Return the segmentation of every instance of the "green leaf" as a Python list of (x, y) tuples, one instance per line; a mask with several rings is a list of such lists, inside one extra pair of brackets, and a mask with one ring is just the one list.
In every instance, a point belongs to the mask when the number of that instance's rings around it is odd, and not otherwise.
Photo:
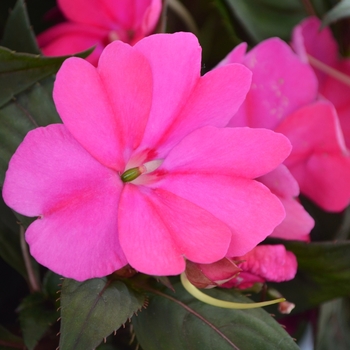
[(14, 335), (4, 327), (0, 325), (0, 350), (4, 350), (23, 349), (24, 345), (22, 339)]
[(19, 318), (25, 344), (29, 350), (33, 350), (38, 342), (44, 335), (51, 325), (55, 322), (58, 317), (58, 312), (54, 309), (54, 305), (49, 302), (43, 294), (39, 293), (35, 293), (28, 296), (23, 300), (18, 309), (19, 313)]
[(105, 278), (99, 279), (92, 279), (81, 283), (70, 279), (65, 279), (63, 283), (61, 295), (61, 327), (60, 350), (68, 350), (72, 349), (79, 350), (93, 349), (99, 345), (103, 339), (116, 330), (131, 317), (137, 310), (141, 309), (145, 301), (145, 297), (129, 288), (126, 284), (120, 281), (110, 281)]
[(330, 350), (328, 349), (346, 350), (350, 349), (350, 300), (347, 298), (330, 301), (321, 306), (320, 311), (318, 327), (316, 349), (319, 350)]
[(329, 11), (324, 17), (322, 23), (322, 27), (325, 27), (332, 23), (336, 21), (350, 16), (350, 0), (343, 0), (340, 2)]
[(298, 272), (295, 278), (291, 281), (272, 285), (281, 292), (284, 297), (288, 300), (296, 304), (295, 312), (300, 312), (315, 307), (324, 302), (332, 299), (342, 297), (350, 294), (350, 241), (309, 243), (284, 241), (284, 244), (288, 250), (293, 252), (297, 256), (298, 262)]
[(35, 35), (31, 27), (25, 5), (23, 0), (17, 0), (16, 4), (10, 15), (6, 24), (1, 45), (13, 50), (21, 52), (25, 52), (33, 54), (40, 54), (40, 51), (38, 47), (36, 42)]
[(273, 36), (278, 36), (285, 40), (289, 39), (293, 27), (301, 21), (306, 15), (305, 10), (301, 1), (289, 0), (280, 1), (268, 0), (225, 0), (232, 12), (237, 18), (250, 36), (256, 43)]
[(17, 53), (6, 48), (0, 46), (0, 107), (3, 106), (18, 94), (26, 90), (40, 80), (53, 74), (56, 73), (63, 62), (67, 57), (54, 58), (44, 57), (36, 55), (21, 53)]
[(13, 268), (18, 272), (27, 280), (27, 274), (24, 262), (20, 245), (20, 231), (19, 226), (16, 222), (16, 218), (12, 212), (5, 204), (1, 195), (0, 202), (0, 256)]
[(0, 156), (0, 184), (2, 184), (9, 160), (27, 133), (29, 131), (39, 126), (44, 126), (53, 123), (61, 122), (59, 118), (52, 99), (52, 89), (54, 78), (50, 77), (39, 82), (18, 96), (12, 102), (7, 104), (2, 108), (0, 108), (0, 137), (1, 141)]
[[(132, 318), (132, 322), (138, 340), (144, 350), (214, 350), (218, 349), (265, 350), (275, 350), (299, 349), (294, 341), (272, 317), (262, 309), (240, 310), (232, 310), (215, 307), (201, 302), (186, 292), (180, 283), (174, 284), (175, 293), (169, 290), (163, 292), (155, 290), (151, 294), (149, 307)], [(250, 302), (250, 300), (234, 290), (224, 290), (215, 289), (205, 292), (219, 299), (240, 302)]]

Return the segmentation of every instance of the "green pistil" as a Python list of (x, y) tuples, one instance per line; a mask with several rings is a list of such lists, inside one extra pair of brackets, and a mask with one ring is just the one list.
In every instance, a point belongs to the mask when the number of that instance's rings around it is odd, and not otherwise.
[(121, 180), (124, 182), (130, 182), (134, 180), (140, 176), (143, 172), (140, 169), (140, 167), (136, 167), (126, 170), (121, 176)]

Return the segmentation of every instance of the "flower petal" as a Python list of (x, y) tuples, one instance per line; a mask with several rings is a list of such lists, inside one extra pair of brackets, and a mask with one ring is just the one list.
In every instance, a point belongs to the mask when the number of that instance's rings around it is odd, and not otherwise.
[(45, 56), (58, 56), (75, 54), (96, 46), (94, 50), (87, 58), (88, 61), (96, 66), (100, 55), (104, 47), (103, 40), (108, 33), (103, 29), (86, 25), (67, 22), (68, 23), (62, 23), (50, 28), (42, 33), (37, 38), (38, 44)]
[(145, 38), (134, 46), (135, 50), (143, 54), (148, 60), (151, 67), (153, 78), (153, 98), (152, 107), (143, 143), (147, 147), (153, 148), (165, 131), (172, 123), (181, 110), (184, 104), (188, 99), (192, 90), (198, 81), (201, 65), (201, 48), (196, 37), (192, 34), (188, 33), (176, 33), (174, 34), (160, 34), (149, 36)]
[(260, 245), (255, 248), (243, 256), (234, 258), (237, 260), (244, 260), (244, 262), (238, 265), (243, 271), (236, 277), (225, 283), (222, 287), (230, 288), (235, 287), (242, 289), (250, 288), (254, 284), (258, 282), (262, 283), (268, 281), (280, 282), (290, 280), (294, 278), (297, 271), (297, 260), (295, 256), (292, 252), (287, 251), (283, 245)]
[(77, 23), (86, 24), (93, 26), (105, 28), (113, 28), (114, 19), (111, 15), (109, 8), (106, 5), (111, 2), (117, 3), (119, 1), (113, 0), (90, 0), (87, 2), (83, 0), (76, 0), (72, 1), (68, 0), (58, 0), (58, 4), (60, 8), (66, 17), (72, 21)]
[(298, 182), (302, 193), (309, 197), (325, 210), (332, 211), (339, 211), (344, 209), (350, 202), (350, 184), (348, 180), (350, 177), (350, 157), (348, 151), (345, 146), (338, 119), (336, 113), (332, 104), (326, 101), (320, 101), (300, 109), (288, 117), (276, 130), (287, 136), (293, 145), (292, 153), (284, 163), (289, 169)]
[(253, 180), (216, 174), (192, 174), (180, 173), (176, 174), (168, 173), (154, 185), (171, 192), (187, 200), (208, 211), (231, 228), (232, 232), (232, 239), (227, 255), (230, 257), (244, 254), (250, 250), (269, 235), (277, 225), (281, 223), (285, 216), (285, 212), (281, 203), (265, 186), (258, 182)]
[(286, 211), (286, 216), (280, 225), (278, 225), (270, 236), (284, 239), (310, 241), (309, 234), (314, 225), (314, 221), (301, 204), (298, 202), (299, 188), (298, 184), (285, 165), (280, 165), (279, 167), (267, 174), (257, 179), (268, 187), (281, 201)]
[(178, 145), (173, 148), (165, 159), (158, 171), (170, 171), (173, 173), (210, 174), (227, 175), (240, 177), (253, 178), (263, 175), (277, 167), (290, 154), (291, 146), (287, 138), (270, 130), (264, 129), (236, 128), (227, 128), (221, 129), (209, 126), (196, 130), (182, 140)]
[(193, 204), (163, 189), (148, 189), (142, 186), (138, 187), (128, 183), (124, 188), (119, 206), (119, 221), (120, 241), (128, 261), (138, 271), (154, 275), (174, 275), (183, 272), (185, 268), (184, 257), (196, 262), (205, 263), (210, 263), (220, 259), (225, 256), (231, 237), (231, 231), (226, 225), (209, 213)]
[(118, 240), (117, 218), (116, 211), (122, 186), (119, 177), (109, 169), (104, 167), (86, 152), (75, 140), (63, 125), (52, 125), (45, 128), (38, 128), (30, 132), (19, 147), (10, 162), (3, 189), (3, 196), (6, 203), (19, 213), (29, 216), (40, 216), (29, 227), (26, 233), (26, 239), (30, 246), (31, 253), (37, 261), (58, 273), (79, 280), (104, 276), (125, 265), (126, 261), (120, 247)]
[(241, 64), (231, 64), (211, 71), (199, 79), (189, 98), (176, 118), (158, 141), (157, 148), (160, 155), (166, 154), (180, 140), (191, 132), (201, 127), (208, 126), (224, 127), (238, 110), (245, 98), (250, 87), (251, 79), (251, 72)]
[[(244, 103), (238, 112), (230, 122), (230, 126), (242, 126), (241, 120), (246, 119), (246, 126), (255, 127), (261, 127), (273, 129), (289, 114), (305, 104), (313, 101), (317, 95), (317, 80), (311, 67), (300, 60), (300, 59), (285, 42), (277, 38), (273, 38), (264, 41), (251, 50), (246, 56), (243, 62), (253, 73), (253, 78), (251, 88)], [(236, 125), (236, 118), (240, 122)]]
[[(121, 42), (113, 42), (103, 53), (101, 59), (101, 67), (95, 68), (84, 60), (77, 58), (70, 58), (65, 61), (57, 75), (54, 91), (54, 99), (58, 111), (67, 128), (84, 148), (103, 164), (118, 171), (123, 171), (132, 147), (137, 145), (142, 134), (150, 106), (152, 85), (151, 72), (144, 57), (135, 51), (128, 45)], [(105, 78), (109, 74), (109, 81)]]
[(153, 87), (152, 83), (153, 81), (152, 73), (147, 59), (127, 44), (117, 41), (106, 47), (100, 58), (97, 70), (101, 79), (102, 83), (108, 94), (109, 101), (113, 109), (114, 114), (119, 123), (118, 130), (121, 141), (125, 159), (129, 159), (131, 152), (137, 148), (141, 142), (148, 119), (152, 103)]

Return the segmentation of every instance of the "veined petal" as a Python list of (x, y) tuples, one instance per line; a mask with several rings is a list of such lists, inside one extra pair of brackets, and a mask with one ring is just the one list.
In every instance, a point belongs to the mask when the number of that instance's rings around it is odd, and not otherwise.
[(80, 280), (106, 275), (125, 265), (126, 261), (119, 245), (116, 212), (122, 186), (119, 177), (109, 169), (104, 167), (79, 145), (63, 125), (53, 125), (43, 128), (38, 128), (29, 132), (15, 153), (10, 162), (3, 188), (3, 196), (6, 203), (12, 208), (22, 214), (29, 216), (40, 216), (37, 220), (29, 226), (26, 235), (32, 254), (39, 262), (60, 274)]
[(159, 169), (159, 171), (168, 171), (174, 173), (203, 174), (226, 175), (249, 178), (255, 178), (264, 174), (276, 168), (290, 154), (291, 146), (287, 138), (270, 130), (264, 129), (236, 128), (217, 128), (209, 126), (198, 129), (186, 137), (177, 145), (172, 149)]
[(237, 126), (236, 119), (242, 126), (241, 119), (246, 120), (246, 126), (274, 129), (283, 119), (298, 108), (313, 101), (317, 95), (317, 79), (311, 67), (307, 64), (301, 61), (298, 57), (285, 42), (277, 38), (273, 38), (264, 41), (248, 52), (243, 62), (253, 73), (252, 85), (246, 99), (238, 113), (234, 116), (230, 122), (229, 126)]
[(225, 224), (203, 209), (165, 190), (157, 189), (152, 190), (141, 186), (137, 187), (128, 183), (124, 188), (119, 206), (119, 221), (120, 241), (128, 261), (137, 270), (146, 273), (156, 275), (172, 275), (182, 273), (185, 268), (184, 258), (201, 263), (210, 263), (218, 260), (225, 256), (231, 239), (231, 231)]
[(162, 156), (167, 154), (170, 149), (191, 132), (201, 127), (208, 126), (224, 127), (238, 110), (245, 98), (250, 87), (251, 79), (251, 73), (245, 66), (238, 64), (231, 64), (211, 71), (199, 79), (189, 98), (185, 103), (183, 108), (173, 122), (162, 135), (157, 145), (158, 153)]
[(153, 91), (153, 79), (151, 70), (148, 62), (146, 58), (127, 44), (120, 41), (116, 41), (107, 46), (103, 52), (100, 58), (97, 70), (103, 85), (108, 94), (109, 102), (112, 107), (118, 126), (119, 137), (121, 141), (124, 154), (124, 159), (129, 159), (131, 152), (138, 147), (143, 137), (145, 128), (147, 123), (151, 107)]
[(344, 209), (350, 202), (350, 184), (348, 180), (350, 177), (350, 157), (345, 145), (338, 119), (334, 108), (331, 103), (324, 101), (320, 101), (300, 109), (288, 117), (276, 130), (287, 136), (292, 143), (293, 147), (291, 154), (285, 162), (285, 164), (289, 169), (298, 182), (302, 193), (309, 197), (325, 210), (334, 211), (339, 211)]
[(216, 173), (210, 174), (196, 174), (176, 173), (178, 174), (167, 173), (164, 177), (154, 184), (154, 187), (161, 188), (173, 193), (189, 201), (206, 210), (225, 223), (232, 229), (232, 237), (230, 246), (227, 253), (228, 257), (240, 255), (244, 254), (250, 250), (269, 235), (277, 225), (281, 223), (285, 216), (285, 212), (281, 203), (265, 186), (256, 181), (248, 179), (230, 176), (221, 175)]
[(173, 34), (160, 34), (148, 36), (134, 46), (136, 50), (146, 57), (150, 64), (153, 77), (153, 96), (152, 107), (144, 138), (143, 143), (146, 148), (154, 148), (158, 141), (163, 135), (165, 131), (173, 122), (182, 109), (189, 97), (200, 76), (201, 60), (201, 48), (196, 37), (192, 34), (188, 33), (177, 33)]
[(65, 61), (57, 74), (53, 92), (53, 96), (57, 110), (66, 127), (80, 144), (92, 155), (99, 161), (106, 166), (120, 171), (124, 170), (125, 162), (123, 158), (121, 141), (119, 136), (118, 123), (109, 100), (96, 68), (84, 60), (79, 58), (70, 58)]

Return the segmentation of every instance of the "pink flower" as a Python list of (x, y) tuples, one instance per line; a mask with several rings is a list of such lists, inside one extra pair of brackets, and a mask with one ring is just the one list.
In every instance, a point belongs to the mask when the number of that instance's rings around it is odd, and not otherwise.
[(105, 46), (111, 42), (118, 39), (131, 44), (132, 45), (153, 31), (158, 21), (161, 10), (161, 0), (90, 0), (86, 1), (82, 0), (58, 0), (58, 4), (68, 21), (57, 25), (49, 29), (42, 33), (37, 37), (38, 43), (44, 55), (49, 56), (56, 56), (72, 54), (83, 51), (94, 46), (96, 46), (92, 54), (86, 59), (96, 66), (98, 59)]
[[(293, 29), (293, 48), (305, 62), (310, 62), (313, 66), (319, 82), (319, 94), (333, 103), (337, 111), (344, 136), (348, 147), (350, 147), (350, 104), (349, 100), (350, 88), (349, 84), (350, 80), (350, 59), (340, 58), (338, 51), (338, 46), (329, 27), (320, 30), (321, 22), (317, 17), (311, 17), (306, 19)], [(336, 78), (337, 72), (328, 71), (329, 67), (347, 76), (347, 85), (340, 77)], [(320, 66), (314, 59), (318, 60), (322, 64), (327, 65), (324, 67)]]
[(259, 245), (243, 256), (234, 258), (243, 262), (237, 265), (243, 270), (240, 274), (221, 286), (223, 287), (230, 288), (235, 287), (241, 289), (251, 288), (255, 283), (263, 283), (267, 281), (276, 282), (281, 282), (290, 280), (294, 278), (297, 271), (297, 260), (295, 256), (292, 252), (287, 251), (283, 245)]
[(33, 256), (42, 264), (62, 275), (80, 280), (107, 275), (129, 263), (135, 270), (154, 275), (171, 275), (181, 273), (185, 268), (185, 258), (198, 263), (212, 263), (226, 256), (239, 256), (245, 254), (272, 232), (285, 216), (282, 204), (263, 184), (253, 180), (275, 169), (290, 152), (290, 143), (284, 136), (271, 131), (245, 128), (223, 128), (242, 103), (250, 86), (251, 74), (243, 65), (228, 65), (200, 77), (201, 61), (201, 49), (195, 37), (188, 33), (178, 33), (171, 35), (154, 35), (141, 40), (133, 47), (120, 41), (113, 42), (102, 52), (97, 69), (83, 59), (73, 58), (66, 60), (58, 73), (53, 95), (57, 109), (64, 123), (36, 129), (28, 134), (10, 161), (3, 189), (3, 197), (10, 207), (25, 215), (39, 217), (27, 229), (26, 238)]
[(261, 245), (256, 247), (241, 257), (225, 258), (217, 262), (210, 264), (197, 264), (190, 262), (187, 263), (186, 274), (190, 282), (199, 288), (208, 288), (216, 286), (220, 286), (226, 288), (233, 288), (246, 289), (251, 287), (256, 283), (265, 283), (266, 281), (275, 282), (280, 282), (290, 280), (294, 278), (297, 271), (297, 261), (295, 255), (291, 252), (287, 251), (283, 245)]
[(335, 109), (330, 102), (323, 100), (317, 100), (317, 80), (310, 66), (302, 61), (284, 42), (276, 38), (272, 38), (261, 43), (245, 55), (246, 45), (242, 45), (235, 49), (223, 62), (240, 62), (252, 70), (253, 75), (251, 88), (244, 103), (230, 122), (228, 126), (243, 126), (268, 128), (286, 135), (292, 143), (293, 147), (291, 154), (284, 163), (298, 182), (301, 192), (325, 210), (332, 211), (341, 211), (350, 203), (350, 162), (349, 153), (345, 146), (343, 137)]

